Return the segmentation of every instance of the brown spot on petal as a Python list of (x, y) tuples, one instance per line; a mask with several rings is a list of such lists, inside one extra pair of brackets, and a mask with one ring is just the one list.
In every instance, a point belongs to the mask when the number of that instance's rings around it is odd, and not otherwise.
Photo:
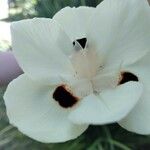
[(118, 85), (123, 84), (130, 81), (139, 81), (138, 77), (132, 73), (128, 72), (122, 72), (121, 75), (119, 83), (120, 84)]
[(67, 108), (71, 107), (75, 105), (79, 99), (78, 97), (74, 96), (71, 92), (71, 90), (70, 92), (66, 85), (60, 85), (62, 86), (58, 86), (55, 90), (53, 94), (53, 98), (59, 103), (59, 105), (65, 108)]
[[(83, 38), (75, 40), (80, 44), (80, 45), (84, 50), (85, 47), (87, 42), (87, 38)], [(73, 41), (73, 45), (75, 45), (75, 41)]]

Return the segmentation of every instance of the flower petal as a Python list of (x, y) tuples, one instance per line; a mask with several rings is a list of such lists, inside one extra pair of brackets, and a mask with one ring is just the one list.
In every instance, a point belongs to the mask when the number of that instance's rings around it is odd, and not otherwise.
[(31, 19), (23, 20), (18, 22), (14, 22), (11, 26), (12, 36), (12, 42), (13, 50), (17, 59), (18, 60), (21, 67), (23, 68), (24, 72), (34, 80), (41, 81), (47, 83), (55, 84), (55, 82), (61, 80), (60, 77), (63, 78), (70, 78), (74, 75), (74, 70), (70, 61), (69, 57), (65, 53), (63, 49), (63, 51), (59, 48), (65, 49), (65, 47), (67, 52), (73, 50), (73, 47), (71, 42), (67, 36), (61, 29), (56, 22), (50, 19), (46, 19), (40, 18), (42, 19), (34, 18), (36, 19)]
[(116, 69), (106, 72), (100, 71), (97, 76), (96, 76), (92, 79), (93, 87), (94, 91), (98, 92), (98, 93), (108, 89), (114, 88), (118, 85), (120, 74), (120, 72)]
[(139, 79), (139, 81), (143, 83), (144, 87), (144, 90), (141, 98), (135, 107), (128, 116), (118, 123), (121, 125), (121, 126), (130, 131), (135, 132), (141, 134), (150, 134), (150, 65), (150, 51), (149, 54), (145, 56), (145, 57), (131, 66), (127, 68), (126, 69), (126, 70), (131, 72), (135, 74)]
[(88, 30), (87, 37), (89, 42), (89, 46), (94, 48), (95, 49), (104, 53), (106, 53), (105, 56), (105, 64), (109, 66), (112, 65), (129, 64), (135, 62), (145, 55), (149, 49), (150, 37), (150, 29), (149, 31), (150, 23), (150, 9), (147, 1), (145, 0), (104, 0), (101, 4), (97, 6), (96, 10), (91, 20), (91, 23)]
[(69, 117), (74, 123), (81, 124), (86, 124), (84, 123), (91, 124), (103, 124), (110, 123), (118, 121), (127, 115), (132, 109), (135, 105), (139, 99), (141, 95), (142, 91), (142, 86), (140, 83), (136, 82), (128, 82), (128, 83), (121, 85), (114, 89), (108, 90), (101, 92), (98, 96), (94, 95), (87, 96), (86, 98), (81, 101), (76, 109), (72, 111)]
[(80, 6), (82, 7), (74, 8), (67, 7), (61, 10), (57, 13), (54, 15), (53, 19), (58, 21), (62, 26), (63, 28), (71, 39), (73, 41), (77, 39), (79, 39), (87, 36), (85, 36), (87, 26), (89, 21), (90, 16), (92, 15), (95, 9), (96, 8), (88, 7)]
[(7, 110), (7, 114), (9, 118), (11, 124), (15, 125), (21, 131), (25, 134), (34, 139), (43, 142), (47, 143), (48, 142), (61, 142), (76, 138), (78, 136), (83, 132), (84, 132), (87, 127), (87, 125), (82, 125), (82, 126), (71, 123), (68, 119), (68, 114), (70, 111), (70, 109), (66, 109), (61, 107), (60, 106), (53, 98), (52, 100), (52, 96), (54, 89), (54, 87), (47, 86), (43, 86), (38, 83), (34, 82), (31, 80), (25, 75), (21, 75), (21, 76), (12, 82), (10, 84), (4, 96), (4, 98)]

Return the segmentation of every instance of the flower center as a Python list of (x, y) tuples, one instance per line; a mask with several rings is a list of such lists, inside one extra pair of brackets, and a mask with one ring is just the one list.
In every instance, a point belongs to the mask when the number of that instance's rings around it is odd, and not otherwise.
[[(99, 70), (99, 66), (101, 65), (100, 62), (97, 52), (94, 50), (88, 49), (90, 48), (85, 47), (86, 42), (86, 38), (81, 39), (75, 41), (79, 41), (82, 46), (81, 48), (78, 44), (80, 43), (75, 43), (73, 44), (77, 44), (76, 47), (75, 51), (74, 51), (70, 57), (70, 58), (75, 70), (78, 77), (86, 79), (90, 79), (95, 76), (98, 70)], [(84, 50), (83, 48), (84, 46)]]
[(69, 108), (74, 106), (78, 101), (86, 96), (91, 95), (89, 94), (94, 93), (98, 94), (102, 91), (107, 89), (116, 87), (118, 85), (123, 84), (130, 81), (139, 81), (137, 76), (132, 73), (128, 72), (121, 72), (121, 70), (115, 71), (113, 70), (115, 69), (109, 70), (111, 72), (106, 72), (105, 68), (100, 56), (97, 51), (86, 46), (87, 40), (86, 38), (81, 38), (73, 42), (74, 48), (74, 50), (71, 56), (69, 57), (72, 63), (76, 73), (75, 75), (75, 79), (74, 83), (71, 83), (70, 87), (65, 84), (66, 85), (61, 85), (56, 88), (53, 94), (53, 98), (58, 102), (61, 107), (65, 108)]

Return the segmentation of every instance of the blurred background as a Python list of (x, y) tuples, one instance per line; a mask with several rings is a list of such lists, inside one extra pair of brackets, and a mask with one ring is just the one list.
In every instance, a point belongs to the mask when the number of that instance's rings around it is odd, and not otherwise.
[[(11, 54), (11, 49), (10, 24), (11, 22), (23, 19), (37, 17), (46, 17), (50, 18), (58, 11), (64, 7), (69, 6), (71, 7), (76, 6), (90, 6), (94, 7), (99, 4), (103, 0), (0, 0), (0, 71), (0, 75), (7, 76), (8, 80), (4, 85), (0, 80), (0, 150), (27, 150), (25, 149), (32, 150), (150, 150), (150, 136), (143, 136), (128, 132), (120, 127), (116, 124), (105, 126), (92, 126), (82, 135), (78, 138), (74, 140), (65, 143), (59, 144), (43, 144), (35, 141), (25, 136), (21, 133), (15, 128), (13, 126), (9, 125), (5, 110), (5, 106), (2, 98), (5, 90), (7, 82), (11, 80), (17, 75), (21, 74), (21, 71), (16, 70), (16, 74), (10, 74), (14, 68), (14, 66), (11, 65), (13, 60), (13, 55), (4, 60), (1, 56), (6, 54), (7, 53)], [(8, 72), (8, 76), (5, 72)], [(4, 64), (9, 63), (5, 66)], [(15, 68), (17, 65), (16, 61)], [(9, 66), (9, 69), (6, 67)], [(2, 69), (4, 72), (3, 74)]]

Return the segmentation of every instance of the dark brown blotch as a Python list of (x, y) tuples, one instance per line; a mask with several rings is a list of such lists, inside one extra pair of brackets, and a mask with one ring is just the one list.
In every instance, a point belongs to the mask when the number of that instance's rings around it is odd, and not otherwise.
[(139, 81), (138, 77), (132, 73), (128, 72), (122, 72), (121, 75), (119, 83), (120, 84), (118, 85), (123, 84), (130, 81)]
[[(87, 38), (83, 38), (75, 40), (80, 44), (83, 49), (85, 48), (87, 42)], [(73, 41), (73, 45), (75, 45), (75, 41)]]
[(61, 106), (65, 108), (67, 108), (71, 107), (75, 105), (79, 99), (72, 94), (66, 87), (65, 85), (60, 85), (62, 86), (58, 86), (55, 90), (53, 94), (54, 101), (55, 99), (59, 104)]

